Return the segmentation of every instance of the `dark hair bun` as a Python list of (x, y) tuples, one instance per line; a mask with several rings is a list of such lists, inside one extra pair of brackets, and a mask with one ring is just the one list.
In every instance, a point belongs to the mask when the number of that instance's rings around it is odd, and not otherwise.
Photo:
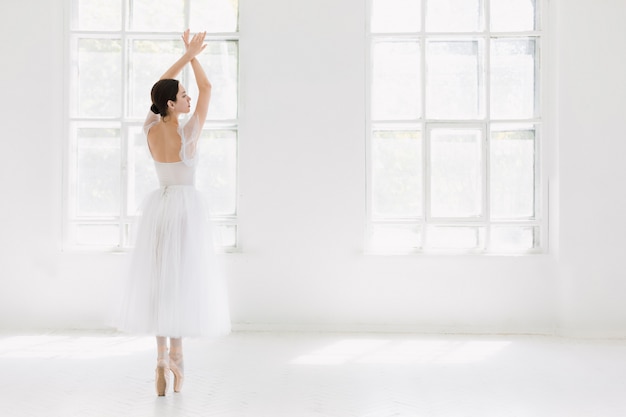
[(155, 104), (152, 104), (151, 108), (150, 106), (150, 109), (153, 113), (158, 114), (160, 113), (156, 105)]

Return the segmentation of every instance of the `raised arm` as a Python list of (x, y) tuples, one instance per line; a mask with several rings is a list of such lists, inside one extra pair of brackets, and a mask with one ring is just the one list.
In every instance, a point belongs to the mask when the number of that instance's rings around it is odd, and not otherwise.
[[(190, 61), (199, 92), (195, 110), (193, 117), (198, 117), (199, 127), (201, 129), (207, 116), (211, 94), (212, 86), (208, 78), (199, 61), (195, 58), (196, 54)], [(203, 43), (206, 35), (206, 32), (196, 34), (190, 41), (189, 38), (189, 29), (183, 35), (183, 40), (188, 51), (197, 49), (198, 41), (202, 46), (201, 52), (207, 45)]]
[(200, 63), (194, 58), (191, 62), (192, 69), (193, 69), (197, 84), (199, 93), (197, 100), (194, 116), (197, 116), (200, 123), (200, 129), (202, 126), (207, 116), (211, 95), (211, 91), (212, 87)]
[(185, 65), (189, 63), (200, 53), (206, 48), (206, 44), (204, 44), (204, 39), (206, 35), (206, 32), (200, 32), (193, 36), (191, 40), (189, 40), (189, 36), (190, 32), (188, 28), (182, 36), (186, 51), (159, 79), (173, 79), (177, 77), (185, 66)]

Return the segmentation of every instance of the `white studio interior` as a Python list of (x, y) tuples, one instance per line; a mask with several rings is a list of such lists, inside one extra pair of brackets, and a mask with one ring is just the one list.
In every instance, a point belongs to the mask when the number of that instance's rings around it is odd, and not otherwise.
[[(248, 336), (262, 333), (271, 346), (282, 337), (295, 347), (317, 333), (332, 346), (345, 334), (375, 346), (378, 338), (427, 337), (488, 337), (494, 350), (526, 337), (553, 341), (571, 354), (571, 343), (591, 343), (584, 354), (614, 358), (614, 370), (626, 369), (626, 358), (601, 351), (608, 348), (626, 353), (626, 275), (624, 271), (626, 194), (622, 189), (626, 172), (624, 135), (621, 126), (626, 117), (626, 48), (626, 1), (536, 0), (542, 14), (541, 137), (540, 194), (542, 247), (535, 253), (426, 253), (382, 254), (368, 250), (370, 179), (370, 26), (371, 0), (239, 0), (238, 5), (237, 175), (236, 202), (237, 249), (220, 254), (226, 273), (233, 331), (234, 350), (248, 352)], [(121, 284), (128, 259), (128, 250), (76, 249), (67, 244), (68, 170), (71, 92), (71, 0), (2, 1), (2, 109), (7, 121), (2, 133), (4, 155), (0, 173), (3, 188), (0, 200), (0, 349), (10, 361), (8, 338), (18, 335), (115, 335), (109, 326), (111, 310)], [(263, 391), (246, 408), (222, 409), (225, 415), (353, 415), (357, 416), (414, 415), (560, 415), (556, 407), (507, 410), (506, 403), (498, 404), (499, 413), (469, 400), (469, 414), (461, 414), (463, 407), (423, 405), (424, 413), (399, 409), (398, 402), (367, 413), (358, 411), (358, 401), (337, 403), (344, 409), (324, 406), (324, 397), (303, 408), (291, 400), (280, 411), (253, 406)], [(613, 404), (599, 415), (624, 415), (626, 403), (615, 398), (626, 376), (614, 371), (605, 392), (600, 384), (591, 389), (588, 400), (577, 399), (581, 416), (593, 415), (594, 394)], [(147, 415), (193, 415), (211, 404), (188, 397), (201, 394), (202, 377), (186, 396), (187, 404), (170, 403), (166, 411), (151, 403)], [(322, 360), (308, 346), (289, 360)], [(202, 342), (188, 342), (198, 362), (212, 367), (211, 359), (201, 360)], [(11, 415), (38, 415), (36, 409), (20, 414), (15, 398)], [(140, 381), (147, 386), (145, 397), (154, 402), (151, 382)], [(172, 4), (174, 0), (151, 2), (155, 9)], [(145, 368), (146, 381), (153, 375), (150, 361)], [(228, 349), (218, 346), (215, 351), (226, 356)], [(73, 395), (82, 396), (79, 384)]]

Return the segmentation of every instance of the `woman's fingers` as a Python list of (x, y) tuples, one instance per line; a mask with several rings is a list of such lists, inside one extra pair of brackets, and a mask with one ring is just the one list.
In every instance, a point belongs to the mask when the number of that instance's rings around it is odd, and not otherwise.
[(200, 32), (196, 34), (195, 34), (193, 38), (194, 41), (198, 43), (202, 43), (204, 40), (206, 36), (206, 32)]
[(188, 51), (196, 55), (203, 51), (207, 45), (203, 43), (206, 36), (206, 31), (197, 33), (193, 35), (191, 39), (189, 39), (189, 29), (187, 29), (182, 36), (185, 47)]

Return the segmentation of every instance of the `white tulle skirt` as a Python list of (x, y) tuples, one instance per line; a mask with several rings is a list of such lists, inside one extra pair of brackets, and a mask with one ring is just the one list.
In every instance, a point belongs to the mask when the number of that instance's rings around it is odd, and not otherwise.
[(143, 215), (137, 232), (135, 247), (132, 254), (126, 288), (121, 299), (121, 305), (116, 327), (129, 333), (176, 337), (216, 337), (230, 333), (230, 320), (225, 282), (215, 254), (212, 231), (207, 215), (206, 206), (200, 194), (192, 185), (161, 186), (146, 198), (143, 208)]

